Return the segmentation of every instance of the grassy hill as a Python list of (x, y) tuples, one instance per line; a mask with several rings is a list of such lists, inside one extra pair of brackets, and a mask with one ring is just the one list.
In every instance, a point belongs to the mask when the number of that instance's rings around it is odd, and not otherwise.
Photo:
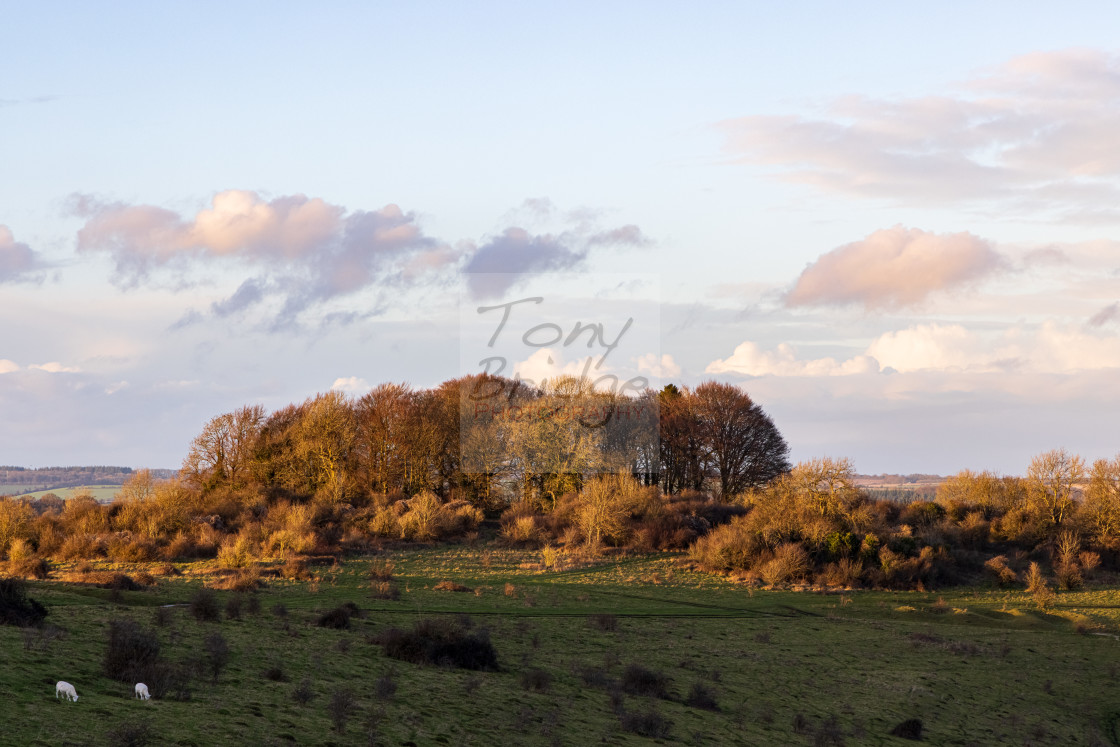
[[(253, 570), (220, 570), (212, 561), (144, 566), (88, 564), (55, 567), (52, 580), (31, 583), (32, 595), (49, 606), (48, 626), (36, 632), (0, 626), (5, 662), (0, 678), (10, 714), (5, 738), (23, 745), (144, 743), (173, 744), (587, 744), (909, 744), (889, 733), (907, 719), (921, 719), (923, 741), (932, 744), (1116, 744), (1118, 722), (1120, 589), (1060, 593), (1056, 607), (1043, 614), (1023, 592), (963, 589), (935, 593), (751, 591), (721, 578), (692, 571), (671, 554), (598, 559), (561, 557), (547, 570), (541, 553), (483, 545), (406, 550), (329, 566), (269, 565)], [(110, 620), (126, 618), (155, 633), (164, 659), (192, 669), (220, 635), (231, 655), (214, 682), (211, 670), (196, 669), (189, 699), (132, 700), (132, 682), (117, 682), (102, 675)], [(433, 619), (445, 628), (487, 637), (496, 650), (500, 671), (471, 671), (438, 664), (424, 666), (387, 657), (383, 645), (391, 628), (406, 630)], [(188, 606), (203, 585), (257, 587), (255, 591), (218, 591), (219, 622), (199, 622)], [(155, 583), (141, 592), (94, 588), (88, 582), (111, 580), (116, 572)], [(322, 616), (348, 602), (353, 605), (346, 630), (319, 627)], [(73, 682), (82, 698), (75, 704), (55, 702), (54, 681)]]

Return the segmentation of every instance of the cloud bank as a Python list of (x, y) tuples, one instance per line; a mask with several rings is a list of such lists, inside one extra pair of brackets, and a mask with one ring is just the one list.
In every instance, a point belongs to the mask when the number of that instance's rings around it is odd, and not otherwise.
[(874, 232), (862, 240), (844, 245), (825, 254), (805, 269), (785, 299), (786, 306), (799, 306), (860, 304), (870, 309), (895, 309), (919, 304), (933, 293), (967, 287), (1004, 266), (1004, 260), (988, 242), (970, 233), (938, 234), (896, 226)]
[(795, 114), (749, 116), (721, 122), (727, 152), (739, 161), (775, 167), (781, 178), (835, 192), (907, 203), (961, 205), (995, 200), (1003, 209), (1038, 217), (1084, 221), (1120, 221), (1120, 57), (1093, 50), (1071, 49), (1018, 56), (991, 70), (982, 71), (944, 95), (887, 99), (850, 95), (833, 99), (816, 116)]

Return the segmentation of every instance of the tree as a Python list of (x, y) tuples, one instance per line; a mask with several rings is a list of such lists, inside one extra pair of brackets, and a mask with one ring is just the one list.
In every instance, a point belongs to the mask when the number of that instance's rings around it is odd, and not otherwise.
[(797, 464), (789, 474), (789, 481), (801, 497), (808, 500), (822, 516), (835, 517), (848, 517), (851, 509), (860, 499), (860, 493), (854, 482), (855, 472), (853, 462), (849, 459), (818, 458)]
[(1105, 547), (1116, 548), (1120, 545), (1120, 454), (1110, 460), (1101, 459), (1095, 461), (1090, 474), (1089, 483), (1082, 512), (1097, 541)]
[(245, 485), (250, 476), (253, 454), (265, 418), (263, 407), (256, 405), (243, 407), (233, 412), (217, 416), (209, 421), (198, 436), (193, 440), (182, 468), (182, 475), (191, 484), (205, 492), (224, 486), (239, 488)]
[(739, 387), (716, 382), (705, 382), (697, 387), (692, 394), (698, 438), (705, 455), (707, 466), (719, 476), (719, 496), (725, 500), (750, 488), (759, 487), (789, 470), (788, 446), (771, 419)]
[(1074, 504), (1074, 491), (1076, 484), (1084, 479), (1084, 462), (1081, 457), (1068, 453), (1064, 448), (1046, 452), (1033, 458), (1028, 469), (1027, 481), (1029, 498), (1036, 512), (1052, 526), (1059, 527), (1072, 511)]

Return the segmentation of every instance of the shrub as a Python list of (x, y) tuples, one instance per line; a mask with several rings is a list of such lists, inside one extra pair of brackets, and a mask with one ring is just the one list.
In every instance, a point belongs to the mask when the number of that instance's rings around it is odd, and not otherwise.
[(394, 566), (392, 562), (386, 561), (376, 561), (370, 564), (368, 573), (370, 580), (376, 582), (387, 582), (393, 580), (393, 574)]
[(466, 592), (471, 591), (471, 588), (448, 580), (443, 580), (436, 584), (433, 588), (439, 591)]
[(207, 636), (204, 642), (205, 662), (216, 684), (219, 675), (228, 663), (231, 653), (228, 643), (224, 637), (218, 631)]
[(292, 690), (292, 698), (299, 705), (304, 706), (308, 704), (314, 699), (315, 695), (310, 678), (305, 677), (298, 682)]
[(1027, 591), (1032, 594), (1039, 609), (1044, 610), (1048, 609), (1053, 603), (1056, 597), (1055, 593), (1051, 590), (1037, 562), (1032, 562), (1029, 569), (1027, 579)]
[(22, 580), (11, 578), (0, 578), (0, 624), (13, 625), (20, 627), (39, 626), (48, 613), (47, 609), (39, 602), (27, 596), (26, 585)]
[(898, 724), (891, 730), (890, 734), (901, 738), (916, 741), (920, 741), (922, 737), (923, 722), (919, 719), (908, 719)]
[(317, 620), (316, 624), (321, 627), (343, 630), (348, 630), (351, 626), (351, 617), (355, 608), (351, 603), (342, 605), (322, 614)]
[(466, 632), (461, 625), (444, 620), (421, 619), (410, 632), (392, 627), (380, 636), (380, 642), (386, 656), (411, 663), (449, 666), (466, 669), (495, 671), (499, 669), (496, 652), (485, 631)]
[(398, 684), (394, 675), (392, 672), (388, 672), (378, 677), (374, 684), (374, 693), (379, 700), (389, 700), (394, 696), (398, 688)]
[(396, 584), (389, 581), (380, 581), (372, 583), (372, 598), (393, 601), (399, 600), (400, 596), (400, 591)]
[(761, 571), (764, 581), (770, 585), (778, 585), (802, 578), (809, 569), (809, 556), (799, 543), (784, 543), (775, 550), (774, 557), (763, 566)]
[(119, 747), (143, 747), (151, 743), (152, 737), (150, 726), (146, 723), (129, 720), (110, 729), (106, 735), (108, 742)]
[(220, 610), (216, 593), (212, 589), (202, 588), (193, 595), (188, 605), (190, 613), (200, 622), (218, 622), (220, 618)]
[(984, 565), (985, 569), (995, 575), (998, 581), (1001, 586), (1006, 586), (1018, 583), (1019, 579), (1018, 574), (1007, 565), (1007, 558), (1003, 555), (997, 555), (986, 561)]
[(646, 737), (658, 739), (668, 739), (671, 733), (672, 722), (653, 707), (640, 712), (622, 712), (620, 716), (620, 723), (623, 730)]
[(271, 681), (278, 682), (282, 682), (288, 679), (280, 662), (276, 661), (269, 665), (262, 673), (262, 677)]
[(520, 684), (524, 690), (537, 692), (546, 692), (550, 689), (552, 681), (552, 675), (543, 669), (537, 668), (532, 668), (523, 671), (520, 677)]
[(662, 698), (669, 698), (668, 691), (669, 679), (665, 674), (651, 670), (636, 664), (630, 664), (624, 672), (621, 681), (622, 688), (627, 694), (650, 696)]
[(141, 681), (139, 676), (151, 670), (159, 659), (160, 649), (158, 638), (154, 632), (141, 629), (139, 625), (133, 621), (124, 619), (116, 619), (109, 622), (108, 644), (103, 661), (103, 673), (112, 679), (123, 682), (132, 682)]
[(591, 615), (588, 619), (590, 624), (605, 632), (615, 632), (618, 628), (618, 621), (616, 615), (608, 613), (597, 613)]
[(226, 617), (230, 620), (239, 620), (242, 614), (243, 598), (239, 593), (228, 597), (225, 608)]
[(340, 686), (332, 691), (331, 698), (328, 704), (327, 709), (335, 730), (340, 734), (344, 733), (346, 724), (356, 708), (356, 699), (352, 691), (344, 686)]
[(690, 707), (713, 711), (718, 711), (719, 707), (713, 691), (708, 686), (701, 682), (695, 682), (691, 688), (685, 702)]

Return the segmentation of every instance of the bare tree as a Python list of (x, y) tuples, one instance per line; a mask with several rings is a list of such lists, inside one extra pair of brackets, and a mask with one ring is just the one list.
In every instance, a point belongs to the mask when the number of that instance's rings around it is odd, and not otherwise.
[(1076, 485), (1084, 479), (1084, 462), (1081, 457), (1069, 453), (1064, 449), (1055, 449), (1033, 457), (1028, 470), (1027, 481), (1029, 498), (1038, 514), (1053, 527), (1060, 527), (1072, 511), (1074, 504), (1074, 490)]

